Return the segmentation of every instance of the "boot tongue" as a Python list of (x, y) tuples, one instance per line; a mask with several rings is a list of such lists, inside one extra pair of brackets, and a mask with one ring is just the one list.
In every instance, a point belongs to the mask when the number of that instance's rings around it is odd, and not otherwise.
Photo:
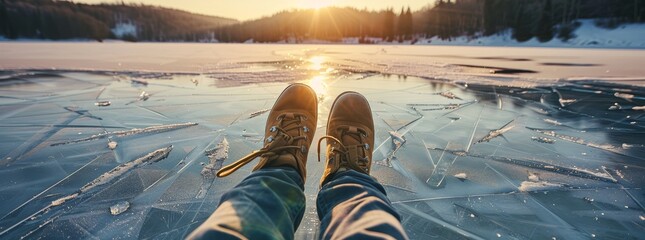
[(280, 154), (276, 156), (273, 156), (276, 158), (270, 160), (265, 157), (261, 157), (261, 161), (265, 161), (267, 162), (267, 166), (277, 167), (282, 166), (291, 166), (295, 167), (298, 165), (296, 159), (293, 154), (290, 153), (285, 151)]
[[(292, 113), (286, 113), (284, 117), (282, 121), (283, 121), (283, 123), (281, 127), (285, 128), (289, 128), (293, 126), (299, 124), (297, 123), (293, 123), (289, 124), (289, 126), (286, 125), (285, 122), (291, 122), (297, 119), (295, 115)], [(299, 133), (300, 129), (299, 128), (295, 128), (286, 132), (289, 136), (294, 137), (298, 136), (300, 132)]]
[(356, 145), (360, 145), (363, 143), (359, 142), (360, 137), (360, 133), (359, 133), (357, 128), (355, 127), (349, 127), (349, 128), (345, 134), (343, 134), (342, 139), (343, 145), (347, 146)]

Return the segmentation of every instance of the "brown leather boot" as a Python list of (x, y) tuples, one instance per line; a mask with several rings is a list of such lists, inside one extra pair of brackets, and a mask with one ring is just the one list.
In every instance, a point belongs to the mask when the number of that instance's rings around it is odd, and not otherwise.
[(374, 124), (370, 107), (368, 101), (360, 94), (356, 92), (344, 92), (337, 97), (333, 104), (328, 118), (326, 135), (319, 140), (318, 145), (318, 156), (320, 162), (320, 144), (323, 139), (327, 139), (327, 146), (326, 155), (328, 159), (327, 164), (321, 179), (321, 186), (329, 180), (329, 177), (340, 170), (353, 170), (364, 173), (369, 175), (371, 167), (372, 155), (372, 149), (374, 142)]
[(268, 167), (292, 166), (300, 173), (304, 183), (306, 176), (306, 162), (308, 151), (315, 133), (317, 121), (317, 96), (313, 89), (306, 85), (302, 84), (292, 84), (285, 89), (276, 101), (269, 114), (265, 128), (265, 132), (264, 147), (251, 153), (231, 164), (221, 168), (216, 175), (219, 177), (225, 177), (260, 156), (260, 161), (252, 171)]

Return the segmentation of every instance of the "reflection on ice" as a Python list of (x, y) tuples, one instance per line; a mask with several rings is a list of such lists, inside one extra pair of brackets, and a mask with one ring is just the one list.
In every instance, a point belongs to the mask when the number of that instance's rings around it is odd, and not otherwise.
[[(347, 90), (360, 91), (371, 102), (376, 128), (372, 174), (384, 185), (394, 205), (401, 214), (404, 226), (413, 239), (489, 239), (493, 238), (548, 239), (609, 238), (639, 238), (642, 234), (645, 173), (643, 131), (645, 91), (638, 87), (591, 81), (577, 81), (545, 86), (520, 87), (467, 83), (452, 83), (423, 78), (379, 74), (385, 66), (320, 57), (313, 53), (302, 60), (251, 63), (202, 74), (186, 74), (123, 72), (119, 73), (42, 71), (3, 74), (0, 90), (0, 179), (0, 238), (182, 238), (209, 216), (224, 192), (245, 177), (253, 166), (246, 166), (226, 179), (213, 178), (213, 174), (228, 160), (238, 158), (261, 146), (267, 112), (287, 82), (301, 82), (313, 86), (319, 96), (319, 133), (325, 133), (325, 121), (335, 96)], [(306, 185), (307, 209), (296, 238), (308, 239), (317, 235), (318, 222), (315, 207), (317, 181), (325, 165), (309, 160)], [(315, 151), (310, 151), (309, 159), (316, 159)]]

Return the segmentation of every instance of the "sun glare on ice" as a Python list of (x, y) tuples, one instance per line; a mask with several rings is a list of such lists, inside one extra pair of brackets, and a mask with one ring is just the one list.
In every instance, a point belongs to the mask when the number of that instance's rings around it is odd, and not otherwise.
[(325, 83), (328, 77), (328, 74), (334, 69), (330, 68), (325, 69), (324, 63), (326, 62), (326, 58), (323, 56), (314, 56), (306, 60), (309, 64), (307, 68), (315, 73), (306, 84), (310, 86), (316, 93), (320, 97), (326, 95), (327, 87)]
[(318, 97), (324, 96), (326, 94), (327, 88), (326, 84), (325, 83), (326, 76), (322, 75), (317, 75), (310, 79), (308, 83), (306, 84), (308, 85), (315, 91)]
[(325, 58), (322, 56), (314, 56), (306, 60), (311, 64), (308, 68), (311, 70), (317, 71), (321, 70), (325, 61)]

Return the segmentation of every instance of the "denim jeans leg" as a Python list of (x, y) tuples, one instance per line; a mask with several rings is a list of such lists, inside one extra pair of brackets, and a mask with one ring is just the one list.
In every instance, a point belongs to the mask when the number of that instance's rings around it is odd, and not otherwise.
[(288, 167), (280, 168), (268, 168), (255, 171), (236, 186), (223, 195), (217, 208), (213, 214), (200, 226), (189, 235), (188, 239), (293, 239), (295, 231), (303, 218), (305, 207), (304, 185), (300, 176), (294, 168)]
[(321, 239), (407, 239), (407, 236), (400, 222), (400, 217), (391, 204), (386, 195), (384, 188), (371, 176), (351, 170), (336, 173), (332, 179), (322, 186), (317, 199), (317, 208), (319, 217), (321, 221)]

